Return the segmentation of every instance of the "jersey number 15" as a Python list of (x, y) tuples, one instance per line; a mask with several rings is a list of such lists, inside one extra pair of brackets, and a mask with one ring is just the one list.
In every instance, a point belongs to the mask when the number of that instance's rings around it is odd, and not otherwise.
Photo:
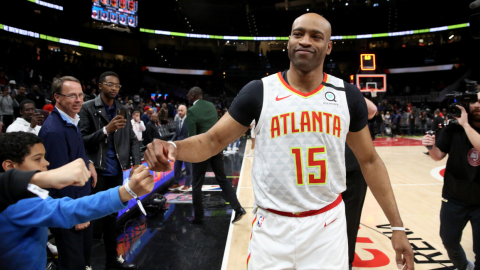
[(302, 149), (301, 147), (295, 147), (291, 148), (291, 153), (294, 157), (295, 161), (295, 172), (297, 185), (304, 185), (306, 180), (307, 185), (325, 185), (327, 178), (327, 159), (315, 159), (315, 154), (325, 154), (326, 152), (325, 146), (321, 146), (319, 147), (311, 147), (307, 148), (307, 168), (313, 168), (318, 167), (318, 178), (316, 173), (308, 173), (305, 178), (303, 170)]

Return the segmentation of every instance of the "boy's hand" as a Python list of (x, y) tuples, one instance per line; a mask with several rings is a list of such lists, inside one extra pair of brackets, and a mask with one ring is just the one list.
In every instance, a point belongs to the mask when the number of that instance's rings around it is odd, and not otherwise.
[[(128, 184), (131, 190), (139, 197), (149, 193), (153, 190), (154, 184), (153, 176), (150, 173), (148, 167), (141, 165), (135, 169), (131, 178)], [(126, 190), (124, 186), (121, 186), (119, 190), (119, 195), (122, 202), (128, 201), (133, 198)]]

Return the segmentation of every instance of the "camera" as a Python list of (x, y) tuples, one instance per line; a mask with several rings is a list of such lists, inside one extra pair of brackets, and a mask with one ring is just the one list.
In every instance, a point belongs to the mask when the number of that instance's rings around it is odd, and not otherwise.
[(458, 105), (463, 106), (468, 114), (469, 104), (478, 101), (477, 91), (477, 82), (466, 79), (465, 80), (467, 88), (467, 91), (463, 93), (461, 92), (455, 92), (451, 94), (447, 94), (445, 98), (453, 98), (455, 103), (450, 104), (447, 109), (448, 113), (453, 117), (458, 116), (456, 117), (461, 117), (461, 110), (456, 106)]
[[(425, 133), (428, 135), (432, 136), (436, 134), (436, 132), (432, 130), (429, 130)], [(426, 147), (428, 148), (426, 149), (431, 150), (433, 147), (433, 145), (430, 145)]]

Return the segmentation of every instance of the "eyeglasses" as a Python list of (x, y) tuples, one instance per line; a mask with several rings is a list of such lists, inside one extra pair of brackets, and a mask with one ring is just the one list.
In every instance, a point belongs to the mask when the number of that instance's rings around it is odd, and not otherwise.
[(107, 85), (107, 86), (112, 88), (116, 88), (120, 90), (122, 86), (123, 85), (118, 84), (114, 84), (109, 82), (105, 83), (103, 83), (101, 84)]
[(74, 100), (78, 99), (82, 99), (82, 101), (85, 96), (83, 93), (78, 95), (74, 94), (65, 95), (58, 93), (54, 93), (61, 96), (65, 96), (66, 98)]

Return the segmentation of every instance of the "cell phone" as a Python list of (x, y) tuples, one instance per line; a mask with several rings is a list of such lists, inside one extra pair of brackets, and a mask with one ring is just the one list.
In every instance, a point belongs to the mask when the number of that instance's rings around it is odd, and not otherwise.
[(36, 108), (35, 113), (42, 115), (42, 110), (41, 109), (37, 109)]
[(124, 108), (119, 109), (117, 111), (117, 115), (121, 115), (122, 117), (126, 119), (127, 117), (127, 110)]

